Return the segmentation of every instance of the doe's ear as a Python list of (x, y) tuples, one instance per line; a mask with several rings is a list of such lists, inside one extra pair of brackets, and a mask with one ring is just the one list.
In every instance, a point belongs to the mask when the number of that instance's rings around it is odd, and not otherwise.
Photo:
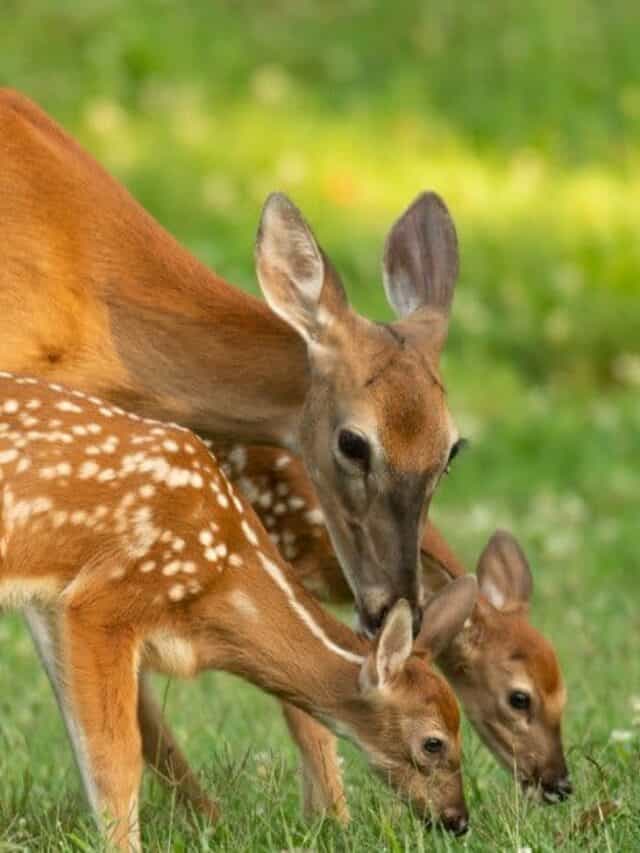
[[(283, 193), (272, 193), (267, 199), (263, 208), (257, 236), (255, 254), (257, 275), (265, 298), (271, 309), (289, 324), (308, 342), (313, 339), (322, 323), (346, 305), (346, 296), (341, 284), (329, 266), (311, 230), (298, 209)], [(319, 312), (322, 305), (324, 313)]]
[(412, 317), (427, 324), (432, 346), (439, 352), (446, 339), (449, 317), (458, 270), (458, 248), (456, 231), (448, 210), (442, 199), (435, 192), (423, 192), (413, 202), (391, 228), (386, 241), (383, 259), (383, 279), (388, 302), (401, 319)]
[(533, 590), (533, 580), (528, 562), (517, 540), (507, 531), (498, 530), (493, 534), (478, 560), (477, 574), (480, 591), (496, 609), (529, 603)]
[(444, 651), (455, 637), (461, 630), (466, 620), (471, 614), (477, 598), (478, 587), (475, 579), (471, 574), (457, 579), (450, 583), (430, 600), (424, 609), (421, 630), (416, 641), (416, 648), (428, 649), (435, 658)]
[(412, 651), (413, 643), (412, 618), (411, 610), (406, 600), (400, 599), (393, 607), (387, 616), (371, 651), (365, 659), (360, 674), (360, 685), (363, 690), (381, 689), (390, 683), (403, 668)]

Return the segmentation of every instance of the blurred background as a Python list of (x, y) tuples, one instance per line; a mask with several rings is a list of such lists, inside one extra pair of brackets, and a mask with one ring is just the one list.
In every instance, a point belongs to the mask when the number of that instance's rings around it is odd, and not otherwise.
[[(500, 524), (520, 537), (532, 563), (536, 582), (534, 618), (558, 644), (572, 698), (566, 735), (578, 762), (586, 744), (619, 773), (639, 758), (640, 630), (638, 553), (640, 409), (640, 5), (621, 0), (553, 0), (415, 3), (408, 0), (273, 0), (269, 3), (141, 0), (2, 0), (4, 26), (0, 30), (0, 82), (26, 92), (63, 125), (185, 245), (228, 280), (256, 292), (252, 250), (259, 209), (268, 191), (283, 189), (299, 204), (340, 271), (355, 305), (373, 318), (389, 318), (379, 273), (382, 242), (392, 221), (422, 188), (434, 188), (447, 200), (459, 232), (462, 265), (444, 367), (454, 414), (471, 444), (436, 497), (433, 516), (471, 566), (490, 532)], [(272, 724), (246, 708), (246, 733), (255, 739)], [(17, 652), (30, 660), (26, 640)]]

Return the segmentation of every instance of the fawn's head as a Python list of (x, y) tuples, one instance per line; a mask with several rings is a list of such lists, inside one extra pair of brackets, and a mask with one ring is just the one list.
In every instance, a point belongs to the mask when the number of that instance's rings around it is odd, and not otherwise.
[[(556, 654), (550, 643), (528, 621), (528, 605), (532, 591), (532, 579), (529, 565), (517, 541), (509, 533), (498, 531), (492, 537), (479, 558), (477, 572), (480, 596), (467, 626), (438, 661), (461, 699), (465, 710), (481, 737), (496, 756), (508, 769), (513, 770), (524, 787), (540, 787), (545, 801), (554, 802), (567, 798), (571, 789), (561, 736), (561, 720), (566, 700), (566, 694)], [(427, 586), (434, 589), (452, 581), (435, 565), (426, 565)]]
[(462, 788), (461, 760), (460, 717), (454, 693), (442, 676), (433, 669), (430, 660), (442, 650), (460, 630), (475, 603), (477, 588), (474, 579), (462, 578), (434, 598), (425, 610), (422, 628), (414, 644), (412, 637), (412, 616), (407, 603), (401, 600), (391, 610), (360, 671), (358, 695), (353, 704), (348, 734), (361, 746), (376, 772), (404, 798), (409, 801), (418, 814), (430, 822), (432, 818), (456, 834), (466, 832), (468, 816)]
[(417, 546), (431, 497), (459, 439), (452, 422), (438, 368), (439, 356), (445, 341), (458, 266), (457, 235), (444, 203), (433, 192), (420, 195), (393, 226), (386, 241), (383, 263), (383, 278), (387, 298), (400, 320), (391, 324), (372, 323), (349, 307), (341, 281), (298, 210), (281, 194), (269, 196), (263, 211), (256, 247), (257, 274), (269, 306), (301, 335), (307, 345), (309, 386), (297, 441), (324, 512), (330, 537), (355, 597), (364, 630), (371, 635), (378, 629), (386, 612), (400, 596), (412, 606), (415, 632), (420, 622), (421, 587)]

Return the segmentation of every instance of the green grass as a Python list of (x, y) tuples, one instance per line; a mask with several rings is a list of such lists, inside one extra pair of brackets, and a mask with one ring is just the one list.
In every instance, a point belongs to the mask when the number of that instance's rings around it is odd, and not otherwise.
[[(0, 81), (28, 92), (61, 121), (183, 242), (230, 280), (253, 290), (252, 245), (259, 208), (268, 190), (283, 188), (301, 204), (342, 273), (355, 304), (373, 317), (388, 318), (377, 268), (387, 225), (422, 187), (435, 187), (448, 200), (460, 231), (462, 270), (444, 368), (456, 419), (473, 441), (436, 498), (433, 514), (470, 565), (495, 526), (506, 526), (520, 537), (532, 561), (536, 580), (534, 619), (556, 643), (570, 692), (564, 735), (577, 794), (568, 803), (548, 809), (522, 802), (511, 780), (465, 729), (466, 788), (474, 829), (464, 842), (427, 832), (368, 775), (361, 759), (349, 747), (343, 750), (353, 822), (346, 832), (327, 822), (308, 826), (299, 818), (295, 759), (274, 701), (227, 677), (212, 675), (191, 684), (171, 683), (166, 696), (168, 713), (205, 781), (220, 796), (224, 819), (215, 830), (193, 824), (155, 784), (146, 783), (143, 800), (144, 836), (149, 850), (518, 850), (640, 850), (640, 610), (637, 531), (640, 488), (640, 84), (640, 11), (624, 0), (444, 3), (274, 0), (270, 4), (104, 0), (5, 0), (0, 38)], [(98, 846), (49, 690), (17, 616), (0, 622), (0, 850), (96, 850)], [(569, 832), (585, 808), (615, 797), (621, 808), (599, 829)], [(611, 737), (614, 730), (631, 733), (624, 743)]]

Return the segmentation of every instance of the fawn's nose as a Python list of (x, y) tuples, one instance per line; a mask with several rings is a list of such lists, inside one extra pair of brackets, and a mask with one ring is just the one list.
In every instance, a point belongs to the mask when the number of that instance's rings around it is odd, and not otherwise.
[(543, 799), (548, 803), (554, 803), (565, 800), (573, 793), (573, 787), (568, 775), (557, 779), (550, 783), (543, 783)]
[(446, 809), (442, 815), (441, 822), (445, 829), (457, 837), (463, 835), (468, 831), (469, 825), (469, 819), (466, 809)]

